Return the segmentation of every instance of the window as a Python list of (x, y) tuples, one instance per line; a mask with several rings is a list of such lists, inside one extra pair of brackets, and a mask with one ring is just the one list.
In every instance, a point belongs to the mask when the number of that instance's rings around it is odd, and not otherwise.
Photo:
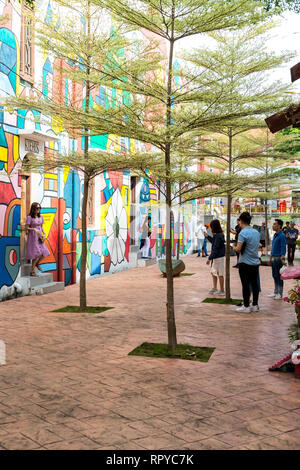
[(89, 185), (88, 195), (87, 206), (87, 225), (89, 226), (93, 226), (95, 222), (95, 180), (94, 178), (90, 180)]
[(20, 70), (22, 78), (29, 82), (33, 82), (34, 78), (34, 61), (33, 38), (33, 24), (32, 9), (28, 7), (23, 5), (22, 8), (22, 16), (21, 39), (21, 59)]

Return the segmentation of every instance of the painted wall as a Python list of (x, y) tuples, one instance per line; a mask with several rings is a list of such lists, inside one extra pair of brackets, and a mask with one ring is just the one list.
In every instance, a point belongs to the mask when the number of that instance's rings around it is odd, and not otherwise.
[[(130, 260), (130, 248), (132, 244), (139, 246), (143, 222), (149, 213), (151, 216), (151, 240), (149, 256), (160, 257), (164, 255), (164, 211), (159, 205), (158, 190), (145, 179), (138, 181), (135, 188), (135, 201), (132, 200), (132, 182), (129, 172), (116, 172), (108, 171), (95, 178), (95, 214), (93, 226), (88, 227), (88, 262), (87, 277), (129, 268), (133, 265)], [(38, 122), (39, 114), (19, 110), (18, 116), (0, 108), (0, 290), (5, 286), (13, 286), (20, 275), (21, 192), (22, 180), (21, 175), (22, 161), (26, 153), (24, 131), (30, 134), (35, 131), (41, 135), (39, 144), (42, 152), (58, 151), (62, 153), (83, 148), (81, 138), (71, 138), (65, 134), (56, 122), (52, 122), (50, 127)], [(64, 281), (66, 286), (79, 280), (81, 256), (81, 205), (83, 189), (83, 175), (66, 167), (63, 171), (30, 175), (30, 202), (37, 201), (41, 204), (45, 223), (46, 243), (50, 253), (42, 262), (42, 271), (53, 273), (54, 280)], [(0, 0), (0, 16), (8, 14), (9, 18), (0, 29), (0, 96), (26, 96), (37, 93), (50, 97), (59, 86), (64, 91), (65, 100), (74, 92), (84, 97), (84, 90), (72, 85), (66, 78), (60, 83), (53, 59), (42, 51), (35, 50), (35, 82), (33, 90), (20, 80), (21, 5), (17, 0)], [(110, 134), (106, 136), (94, 137), (90, 139), (90, 148), (112, 149), (117, 153), (127, 149), (139, 148), (146, 151), (142, 143)], [(183, 241), (181, 251), (184, 255), (193, 250), (193, 238), (196, 222), (196, 202), (186, 204), (181, 220)], [(58, 29), (61, 21), (59, 9), (52, 0), (40, 0), (40, 5), (44, 13), (45, 21), (56, 21)], [(93, 105), (111, 106), (111, 100), (119, 98), (116, 91), (109, 95), (103, 87), (93, 90), (91, 97)], [(173, 253), (175, 256), (178, 240), (178, 212), (174, 209), (172, 230), (173, 238)], [(51, 141), (51, 136), (59, 136), (58, 142)], [(133, 217), (135, 229), (130, 232)]]

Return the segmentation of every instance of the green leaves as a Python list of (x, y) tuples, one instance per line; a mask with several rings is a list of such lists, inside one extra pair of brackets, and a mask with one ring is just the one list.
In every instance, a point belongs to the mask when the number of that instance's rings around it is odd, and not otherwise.
[(265, 14), (260, 7), (263, 3), (250, 0), (233, 0), (229, 1), (209, 0), (165, 0), (162, 2), (159, 0), (140, 0), (137, 7), (134, 1), (130, 0), (99, 0), (99, 3), (106, 7), (112, 14), (123, 19), (123, 21), (140, 28), (145, 28), (150, 32), (155, 34), (170, 41), (175, 41), (198, 34), (224, 29), (239, 28), (251, 23), (256, 23), (261, 21)]
[(298, 0), (264, 0), (265, 7), (267, 11), (281, 12), (285, 10), (290, 10), (296, 12), (296, 13), (300, 13), (300, 4)]

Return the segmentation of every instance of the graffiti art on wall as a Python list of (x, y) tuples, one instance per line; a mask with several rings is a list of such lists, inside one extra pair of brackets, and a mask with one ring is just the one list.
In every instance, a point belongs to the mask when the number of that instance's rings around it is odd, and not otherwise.
[[(131, 206), (136, 208), (136, 231), (140, 231), (146, 217), (151, 216), (151, 235), (149, 257), (164, 256), (165, 225), (161, 223), (164, 219), (160, 214), (158, 188), (146, 179), (140, 180), (134, 201), (131, 201), (131, 190), (130, 173), (126, 171), (107, 171), (96, 177), (94, 187), (95, 223), (87, 228), (87, 276), (98, 275), (127, 267), (129, 262)], [(0, 107), (0, 289), (3, 285), (11, 286), (20, 274), (20, 257), (21, 175), (22, 160), (25, 154), (21, 150), (22, 131), (36, 131), (46, 135), (44, 153), (59, 151), (64, 154), (71, 150), (83, 150), (82, 137), (67, 136), (60, 121), (52, 119), (51, 124), (45, 125), (41, 115), (34, 110), (30, 111), (18, 110), (18, 115)], [(36, 179), (28, 198), (34, 197), (41, 203), (47, 247), (50, 253), (42, 262), (42, 270), (53, 274), (54, 280), (64, 281), (65, 286), (78, 281), (80, 271), (82, 235), (82, 216), (81, 211), (83, 188), (83, 175), (78, 171), (66, 167), (58, 171), (46, 171)], [(64, 103), (68, 105), (74, 89), (84, 104), (85, 89), (83, 85), (78, 86), (58, 73), (57, 62), (47, 50), (35, 51), (35, 89), (24, 85), (24, 81), (20, 81), (21, 7), (13, 8), (11, 3), (4, 0), (0, 0), (0, 11), (11, 14), (9, 21), (0, 30), (0, 97), (15, 96), (29, 96), (39, 90), (41, 99), (52, 99), (57, 89), (62, 89)], [(111, 134), (90, 137), (90, 149), (110, 150), (116, 153), (135, 150), (145, 152), (152, 149), (133, 139), (121, 137)], [(106, 108), (113, 107), (119, 99), (130, 105), (130, 95), (118, 90), (108, 90), (104, 86), (92, 88), (90, 101), (94, 107), (100, 106)], [(61, 27), (61, 12), (53, 0), (40, 0), (39, 5), (43, 12), (45, 23), (52, 24), (56, 31)], [(183, 216), (182, 253), (187, 253), (191, 246), (191, 221), (193, 216), (187, 214)], [(174, 210), (173, 233), (173, 253), (177, 245), (178, 219)], [(59, 134), (59, 143), (54, 145), (47, 136)], [(74, 67), (70, 60), (67, 66)], [(138, 234), (135, 243), (139, 244)]]
[[(16, 118), (14, 114), (9, 112), (3, 112), (1, 107), (0, 118), (0, 288), (4, 285), (11, 286), (16, 279), (19, 271), (20, 257), (20, 207), (21, 183), (18, 171), (19, 149), (19, 141), (15, 127), (16, 123)], [(0, 97), (15, 96), (19, 91), (19, 75), (18, 77), (20, 55), (19, 54), (19, 47), (17, 39), (13, 32), (4, 27), (0, 29)], [(4, 13), (4, 2), (1, 2), (1, 6)]]

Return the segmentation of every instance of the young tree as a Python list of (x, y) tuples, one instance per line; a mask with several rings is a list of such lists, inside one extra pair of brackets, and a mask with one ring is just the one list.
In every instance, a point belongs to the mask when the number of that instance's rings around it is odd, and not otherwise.
[[(221, 171), (226, 171), (234, 186), (230, 183), (226, 192), (227, 202), (226, 254), (226, 298), (230, 300), (230, 229), (232, 198), (236, 190), (230, 189), (235, 187), (234, 183), (240, 176), (241, 171), (238, 163), (243, 160), (248, 159), (251, 154), (242, 144), (244, 140), (239, 137), (245, 132), (263, 126), (262, 116), (274, 109), (281, 109), (288, 99), (283, 96), (288, 87), (278, 83), (272, 83), (266, 73), (289, 59), (290, 54), (285, 53), (278, 55), (268, 52), (266, 44), (266, 33), (274, 26), (270, 21), (266, 23), (229, 33), (218, 32), (209, 34), (216, 46), (210, 49), (206, 48), (198, 49), (186, 56), (202, 73), (199, 79), (202, 83), (205, 76), (209, 80), (215, 79), (217, 83), (211, 92), (215, 100), (231, 113), (235, 112), (240, 113), (240, 117), (229, 120), (225, 123), (219, 123), (203, 127), (203, 131), (207, 131), (214, 139), (198, 139), (198, 156), (212, 158)], [(207, 100), (207, 107), (211, 103), (211, 95)]]
[[(147, 98), (139, 110), (137, 106), (138, 100), (128, 112), (128, 119), (125, 124), (124, 134), (155, 146), (164, 160), (164, 171), (159, 174), (160, 181), (164, 181), (166, 205), (166, 254), (168, 343), (170, 348), (175, 349), (177, 342), (174, 307), (174, 299), (170, 229), (171, 206), (174, 199), (172, 195), (172, 183), (190, 181), (188, 192), (202, 185), (187, 172), (181, 172), (178, 166), (179, 151), (188, 156), (191, 145), (184, 149), (180, 145), (191, 133), (205, 127), (220, 124), (245, 114), (244, 110), (234, 108), (230, 109), (223, 105), (219, 107), (217, 98), (211, 92), (221, 77), (201, 81), (201, 77), (181, 71), (182, 86), (178, 87), (174, 79), (175, 46), (182, 40), (199, 34), (239, 27), (261, 21), (263, 16), (262, 3), (250, 0), (235, 0), (221, 2), (216, 0), (153, 0), (141, 0), (137, 3), (130, 0), (99, 0), (115, 17), (137, 28), (143, 28), (149, 36), (154, 36), (167, 43), (166, 75), (164, 81), (159, 84), (156, 78), (142, 84), (136, 81), (128, 83), (128, 90)], [(142, 110), (145, 117), (144, 122), (140, 120)], [(149, 86), (152, 94), (147, 91)]]

